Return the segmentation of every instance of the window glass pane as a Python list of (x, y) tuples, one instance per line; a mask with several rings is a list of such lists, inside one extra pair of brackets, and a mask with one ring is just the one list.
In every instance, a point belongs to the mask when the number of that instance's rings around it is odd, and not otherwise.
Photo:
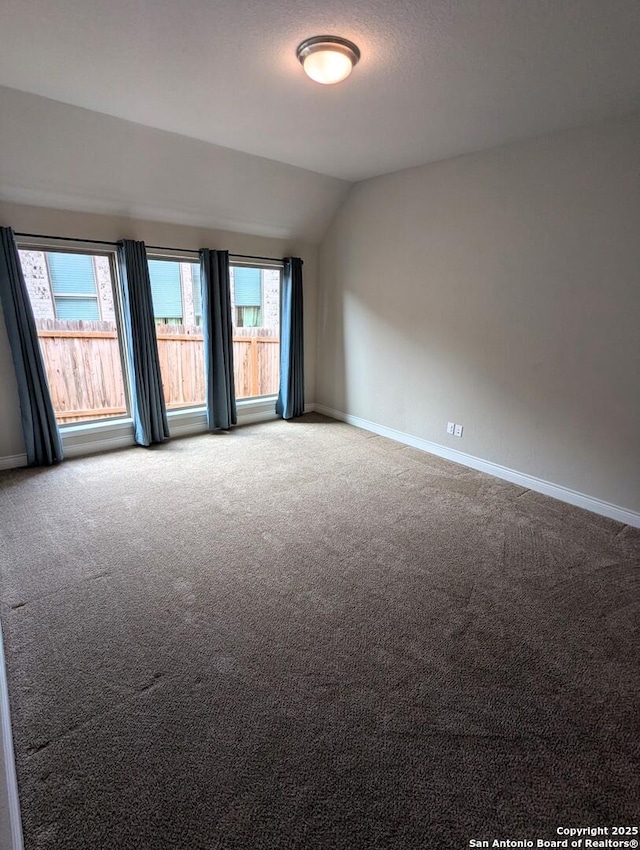
[[(109, 256), (85, 254), (68, 254), (53, 251), (19, 250), (21, 263), (33, 311), (56, 418), (61, 425), (109, 417), (126, 415), (128, 410), (123, 371), (111, 265)], [(57, 292), (76, 294), (64, 296)]]
[(70, 319), (77, 319), (99, 321), (100, 317), (97, 298), (88, 298), (61, 296), (55, 296), (56, 317), (61, 320)]
[(235, 270), (235, 303), (237, 307), (259, 307), (261, 304), (261, 270), (256, 268), (247, 268), (237, 267)]
[(96, 295), (96, 284), (92, 257), (90, 255), (50, 252), (47, 257), (52, 289), (55, 294), (78, 295)]
[(280, 270), (232, 266), (230, 270), (233, 326), (234, 370), (236, 397), (240, 399), (277, 394), (279, 385), (280, 345), (279, 327), (280, 323)]
[(180, 271), (180, 264), (174, 261), (156, 260), (148, 260), (154, 313), (156, 321), (180, 324), (183, 316), (183, 310)]
[(204, 350), (201, 321), (200, 277), (198, 264), (173, 260), (149, 260), (149, 268), (156, 328), (156, 335), (165, 402), (168, 410), (205, 404)]
[(261, 313), (261, 307), (236, 306), (235, 311), (235, 318), (236, 326), (245, 328), (256, 327), (260, 327), (262, 318)]

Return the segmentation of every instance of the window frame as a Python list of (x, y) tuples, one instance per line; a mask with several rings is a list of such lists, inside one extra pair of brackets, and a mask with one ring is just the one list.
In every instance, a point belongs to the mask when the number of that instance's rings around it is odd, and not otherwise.
[(129, 426), (132, 422), (132, 410), (131, 379), (127, 354), (128, 343), (124, 329), (124, 318), (117, 258), (117, 249), (109, 243), (96, 242), (86, 243), (81, 240), (49, 239), (39, 237), (24, 236), (15, 238), (18, 250), (40, 252), (44, 254), (55, 320), (62, 321), (58, 317), (47, 254), (55, 252), (88, 256), (92, 258), (94, 276), (100, 321), (104, 321), (98, 286), (94, 257), (106, 257), (109, 263), (118, 347), (124, 389), (125, 413), (65, 423), (56, 420), (61, 435), (101, 430), (122, 424)]
[[(280, 363), (281, 345), (282, 296), (282, 284), (284, 269), (284, 261), (250, 259), (229, 253), (229, 265), (230, 269), (234, 267), (259, 269), (261, 271), (277, 270), (279, 274), (278, 320), (278, 363)], [(240, 408), (258, 403), (270, 403), (277, 400), (278, 393), (259, 396), (250, 396), (236, 399), (237, 407)], [(261, 275), (261, 311), (264, 317), (264, 275)], [(234, 316), (232, 314), (232, 335), (235, 328)]]
[[(199, 253), (187, 250), (179, 251), (169, 249), (153, 248), (146, 251), (147, 261), (154, 260), (183, 263), (200, 266)], [(203, 402), (170, 408), (167, 405), (166, 410), (169, 423), (178, 418), (187, 417), (191, 414), (206, 412), (206, 397)], [(184, 306), (184, 283), (180, 274), (181, 299)], [(201, 321), (195, 324), (204, 334), (201, 315)], [(158, 322), (154, 313), (154, 324), (168, 324)], [(181, 324), (184, 324), (185, 315), (183, 315)], [(194, 303), (194, 319), (196, 318)], [(204, 337), (201, 341), (204, 347)], [(194, 335), (193, 339), (200, 339)], [(158, 336), (156, 330), (156, 341)]]
[[(280, 362), (281, 342), (281, 307), (282, 281), (284, 270), (284, 261), (252, 260), (229, 253), (229, 267), (244, 267), (256, 269), (263, 271), (275, 270), (279, 272), (278, 323), (278, 362)], [(147, 260), (162, 260), (199, 265), (200, 261), (198, 254), (187, 249), (180, 251), (170, 249), (152, 248), (147, 250)], [(173, 408), (167, 408), (167, 415), (173, 435), (172, 422), (187, 420), (194, 414), (200, 414), (206, 411), (206, 403)], [(277, 399), (278, 392), (271, 394), (236, 398), (236, 405), (239, 410), (250, 409), (255, 405), (269, 404)], [(261, 288), (262, 308), (264, 312), (264, 276), (261, 276)], [(232, 315), (232, 331), (234, 326)], [(202, 322), (197, 326), (202, 327)]]

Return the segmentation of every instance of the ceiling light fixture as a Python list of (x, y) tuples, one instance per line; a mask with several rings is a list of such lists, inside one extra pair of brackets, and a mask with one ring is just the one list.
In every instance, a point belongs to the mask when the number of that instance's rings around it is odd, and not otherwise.
[(354, 43), (338, 36), (316, 36), (305, 40), (298, 46), (296, 54), (308, 76), (316, 82), (327, 85), (337, 83), (347, 78), (360, 58), (360, 50)]

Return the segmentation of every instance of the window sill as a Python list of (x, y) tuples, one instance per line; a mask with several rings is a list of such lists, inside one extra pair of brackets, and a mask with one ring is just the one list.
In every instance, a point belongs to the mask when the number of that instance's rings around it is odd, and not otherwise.
[(77, 456), (115, 449), (133, 445), (134, 441), (133, 421), (129, 416), (116, 419), (102, 420), (84, 423), (76, 423), (60, 426), (60, 431), (65, 457), (69, 458)]
[[(207, 416), (205, 407), (192, 408), (168, 411), (169, 426), (172, 437), (185, 436), (189, 434), (203, 433), (207, 431)], [(253, 399), (240, 400), (236, 403), (239, 425), (243, 425), (276, 418), (275, 407), (277, 396), (266, 396)]]
[[(60, 430), (65, 457), (69, 458), (121, 448), (134, 445), (134, 432), (132, 418), (123, 417), (118, 419), (100, 420), (84, 423), (76, 423), (60, 426)], [(202, 406), (168, 411), (167, 415), (171, 437), (179, 437), (207, 432), (206, 408)], [(277, 418), (275, 412), (276, 396), (267, 396), (258, 398), (237, 401), (238, 425), (244, 425)]]
[(100, 419), (87, 422), (76, 422), (65, 424), (59, 424), (59, 429), (62, 437), (80, 435), (88, 433), (95, 434), (103, 431), (107, 432), (116, 428), (122, 428), (128, 426), (132, 427), (133, 421), (131, 417), (117, 417), (119, 418)]

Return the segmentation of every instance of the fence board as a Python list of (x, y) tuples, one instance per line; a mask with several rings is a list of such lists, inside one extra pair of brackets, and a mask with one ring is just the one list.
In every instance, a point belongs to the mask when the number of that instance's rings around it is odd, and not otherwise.
[(51, 320), (39, 320), (37, 323), (41, 349), (51, 392), (54, 409), (60, 422), (70, 422), (119, 415), (126, 409), (124, 384), (116, 328), (113, 323)]

